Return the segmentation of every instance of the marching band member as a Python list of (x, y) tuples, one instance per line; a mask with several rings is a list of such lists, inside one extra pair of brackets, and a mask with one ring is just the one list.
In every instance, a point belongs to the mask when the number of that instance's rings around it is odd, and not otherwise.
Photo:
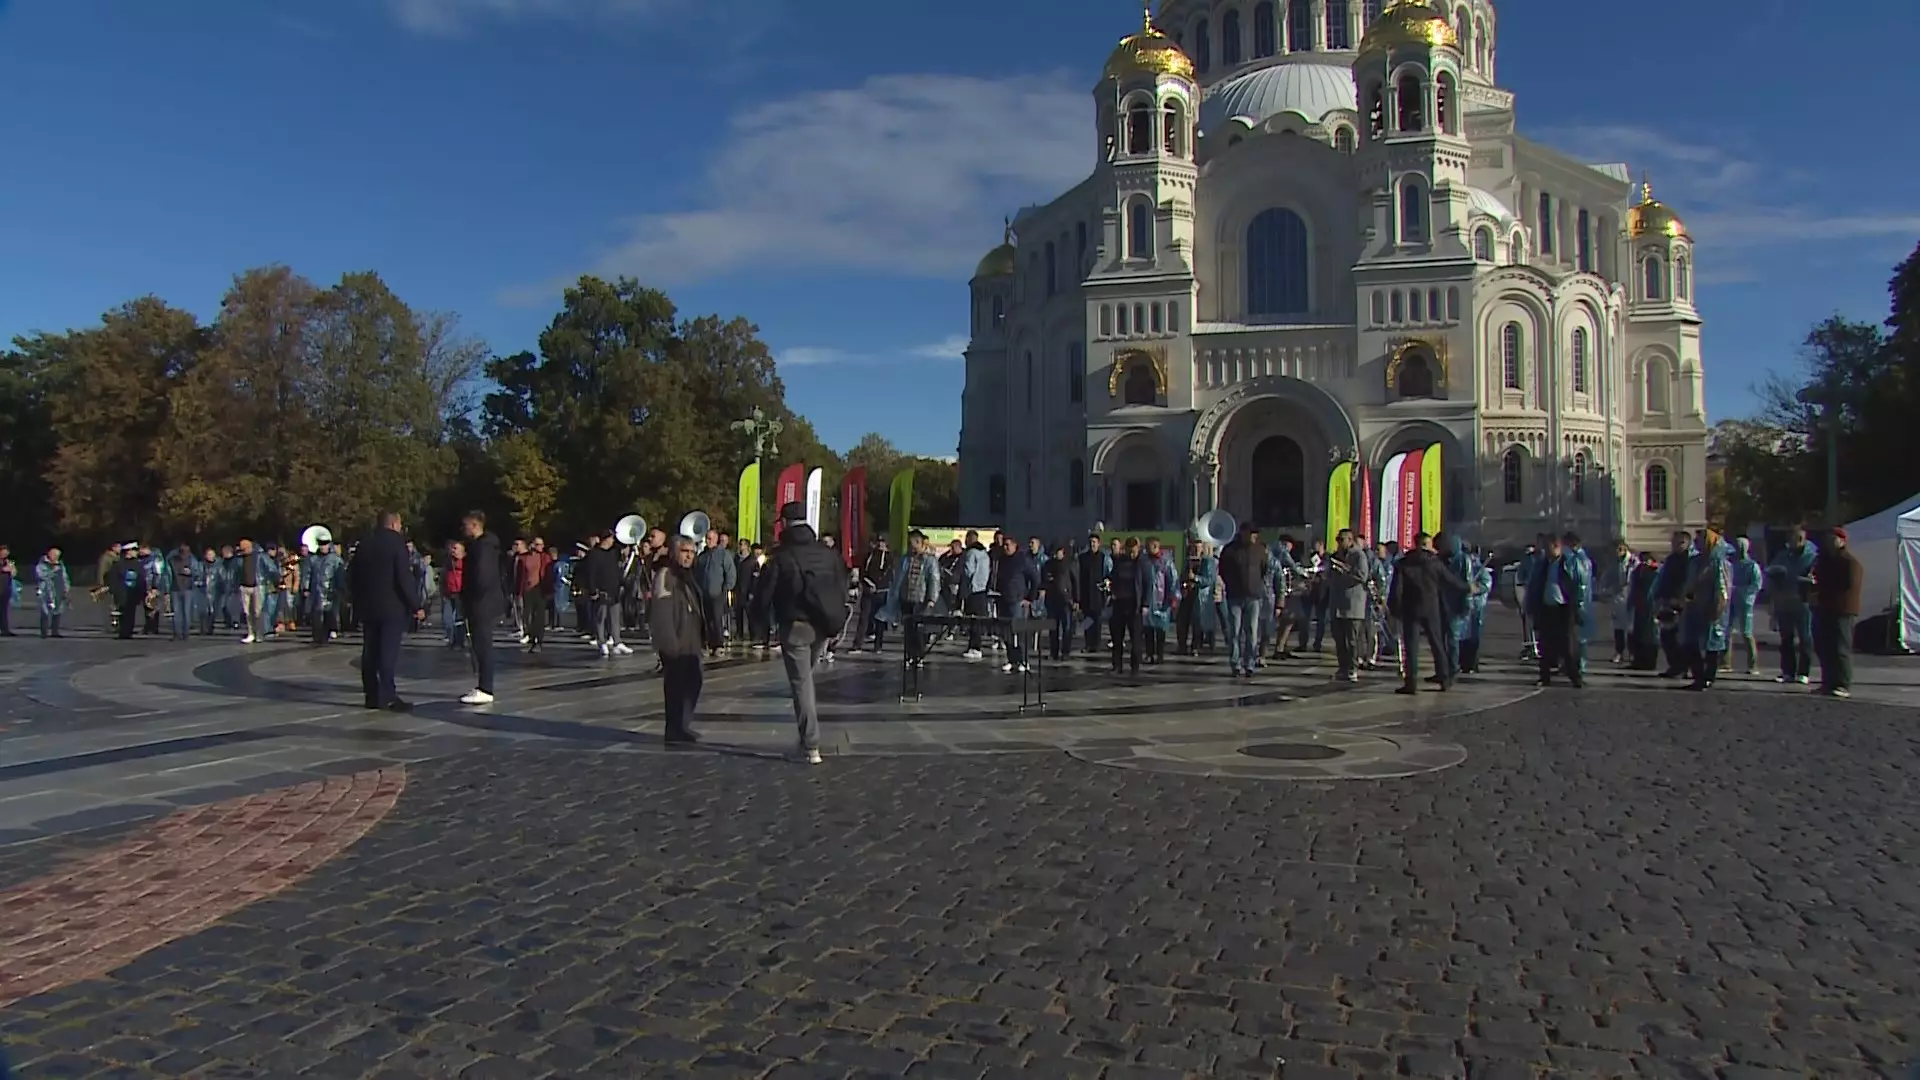
[(1692, 578), (1691, 555), (1691, 535), (1684, 530), (1673, 533), (1669, 555), (1662, 563), (1654, 588), (1657, 616), (1661, 624), (1660, 642), (1667, 659), (1666, 666), (1661, 673), (1662, 678), (1676, 678), (1691, 670), (1691, 664), (1680, 635), (1678, 613), (1684, 605), (1684, 598)]
[(1460, 673), (1468, 674), (1480, 672), (1479, 656), (1484, 633), (1486, 612), (1494, 584), (1492, 570), (1483, 554), (1474, 551), (1469, 558), (1469, 590), (1466, 612), (1459, 626), (1459, 643)]
[(1067, 544), (1058, 544), (1042, 571), (1042, 595), (1047, 616), (1052, 622), (1049, 638), (1049, 657), (1058, 662), (1071, 654), (1078, 635), (1076, 621), (1078, 614), (1076, 599), (1080, 594), (1078, 578), (1080, 560), (1072, 557)]
[(1620, 665), (1626, 662), (1632, 626), (1629, 586), (1637, 563), (1626, 541), (1622, 539), (1616, 541), (1615, 555), (1596, 573), (1595, 588), (1595, 601), (1608, 605), (1614, 644), (1613, 665)]
[(1147, 632), (1145, 643), (1150, 665), (1164, 662), (1167, 637), (1172, 626), (1174, 610), (1180, 596), (1178, 579), (1171, 552), (1165, 551), (1158, 537), (1148, 537), (1144, 558), (1149, 573), (1146, 590), (1142, 594), (1143, 617)]
[(1713, 686), (1727, 650), (1730, 583), (1727, 547), (1716, 530), (1709, 528), (1702, 531), (1697, 539), (1688, 582), (1685, 607), (1680, 620), (1680, 636), (1690, 668), (1691, 681), (1686, 689), (1703, 692)]
[(1077, 579), (1079, 608), (1084, 619), (1088, 620), (1085, 636), (1085, 652), (1097, 653), (1100, 647), (1101, 627), (1109, 601), (1114, 563), (1112, 554), (1102, 549), (1102, 537), (1095, 532), (1089, 536), (1087, 549), (1080, 553)]
[(918, 529), (908, 532), (908, 553), (890, 576), (892, 581), (877, 617), (884, 624), (902, 626), (906, 664), (916, 667), (923, 666), (927, 649), (919, 617), (932, 612), (938, 600), (940, 580), (937, 558), (928, 550), (928, 538)]
[(303, 609), (311, 620), (311, 643), (321, 646), (337, 637), (339, 600), (345, 576), (345, 562), (335, 551), (331, 540), (321, 540), (318, 552), (305, 560)]
[(67, 609), (71, 588), (70, 578), (58, 547), (48, 549), (36, 567), (36, 589), (40, 616), (39, 621), (40, 637), (61, 638), (61, 619)]
[(1730, 567), (1729, 629), (1729, 652), (1735, 638), (1743, 644), (1746, 658), (1746, 675), (1759, 675), (1757, 644), (1754, 637), (1754, 606), (1761, 586), (1762, 570), (1750, 554), (1751, 542), (1747, 537), (1738, 537), (1734, 544)]
[(1128, 650), (1129, 674), (1139, 674), (1142, 647), (1141, 636), (1143, 632), (1142, 601), (1150, 586), (1150, 570), (1143, 558), (1138, 538), (1128, 538), (1119, 553), (1112, 558), (1109, 579), (1109, 638), (1112, 654), (1112, 672), (1119, 675), (1122, 670), (1122, 650)]

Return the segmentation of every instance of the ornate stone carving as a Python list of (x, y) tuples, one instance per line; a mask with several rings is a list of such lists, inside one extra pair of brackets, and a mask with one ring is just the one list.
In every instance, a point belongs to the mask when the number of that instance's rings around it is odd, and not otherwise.
[(1446, 338), (1438, 336), (1431, 337), (1408, 336), (1390, 339), (1388, 343), (1389, 359), (1385, 374), (1385, 386), (1390, 395), (1397, 393), (1398, 379), (1402, 365), (1410, 355), (1423, 351), (1431, 357), (1434, 364), (1435, 390), (1444, 390), (1449, 386), (1450, 372)]
[(1128, 365), (1143, 362), (1149, 364), (1154, 375), (1157, 395), (1165, 399), (1171, 390), (1166, 347), (1162, 346), (1120, 349), (1114, 354), (1109, 377), (1109, 398), (1119, 398), (1122, 384)]

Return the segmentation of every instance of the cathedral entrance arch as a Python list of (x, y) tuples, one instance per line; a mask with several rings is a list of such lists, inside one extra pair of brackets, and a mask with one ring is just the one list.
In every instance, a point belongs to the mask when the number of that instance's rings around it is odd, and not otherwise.
[(1255, 522), (1300, 523), (1307, 521), (1307, 473), (1305, 455), (1298, 441), (1286, 435), (1273, 435), (1264, 439), (1253, 448), (1250, 463), (1250, 497), (1248, 501), (1250, 520)]
[(1269, 376), (1238, 384), (1203, 414), (1196, 424), (1189, 452), (1201, 469), (1196, 500), (1200, 513), (1217, 506), (1269, 532), (1288, 531), (1301, 535), (1316, 534), (1325, 527), (1327, 483), (1334, 460), (1346, 458), (1359, 444), (1356, 426), (1339, 402), (1319, 386), (1287, 376)]
[(1111, 528), (1142, 531), (1158, 531), (1164, 527), (1175, 488), (1156, 434), (1152, 429), (1136, 428), (1121, 433), (1101, 443), (1093, 453), (1093, 467), (1100, 495), (1097, 515)]

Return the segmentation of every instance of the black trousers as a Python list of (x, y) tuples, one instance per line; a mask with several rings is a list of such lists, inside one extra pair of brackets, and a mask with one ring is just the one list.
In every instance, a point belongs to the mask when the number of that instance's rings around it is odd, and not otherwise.
[(665, 728), (667, 736), (672, 737), (691, 732), (691, 722), (696, 712), (704, 681), (702, 658), (697, 654), (666, 656), (661, 657), (663, 693), (665, 705)]
[[(493, 694), (494, 678), (494, 632), (497, 616), (480, 618), (469, 614), (468, 638), (476, 671), (476, 688), (484, 693)], [(534, 617), (530, 606), (528, 616), (530, 620)]]
[(548, 622), (548, 612), (546, 598), (538, 592), (529, 592), (524, 599), (525, 630), (533, 646), (543, 646)]
[(310, 612), (311, 634), (311, 642), (316, 645), (326, 644), (330, 639), (331, 634), (338, 630), (338, 614), (333, 610), (316, 611)]
[(1109, 606), (1109, 631), (1112, 653), (1112, 670), (1117, 673), (1122, 670), (1122, 658), (1124, 649), (1129, 657), (1129, 671), (1137, 674), (1141, 666), (1143, 625), (1138, 603), (1134, 601), (1114, 600)]
[(1097, 652), (1100, 647), (1101, 633), (1107, 606), (1105, 595), (1096, 590), (1088, 596), (1082, 606), (1082, 615), (1090, 621), (1085, 634), (1085, 651), (1090, 652)]
[(395, 674), (401, 645), (411, 616), (390, 619), (368, 620), (364, 626), (361, 672), (364, 702), (370, 707), (382, 707), (396, 700)]
[(0, 635), (12, 636), (13, 632), (11, 628), (12, 582), (8, 581), (6, 588), (0, 588)]
[(1573, 685), (1580, 687), (1582, 680), (1573, 646), (1573, 635), (1576, 631), (1574, 608), (1564, 605), (1543, 605), (1532, 614), (1538, 645), (1538, 663), (1539, 679), (1543, 682), (1551, 680), (1557, 672), (1563, 672)]
[(1420, 685), (1418, 643), (1424, 637), (1428, 645), (1441, 686), (1450, 686), (1457, 674), (1451, 670), (1450, 660), (1443, 636), (1433, 621), (1423, 617), (1404, 617), (1400, 620), (1402, 652), (1404, 667), (1404, 688), (1417, 691)]
[(118, 628), (117, 637), (122, 640), (131, 640), (135, 635), (135, 629), (143, 615), (142, 604), (138, 599), (122, 604), (118, 609)]
[(722, 647), (726, 639), (725, 633), (728, 611), (725, 594), (707, 596), (703, 609), (706, 627), (708, 648), (717, 650)]
[(966, 595), (962, 602), (964, 614), (971, 617), (968, 621), (968, 650), (974, 652), (981, 651), (984, 618), (989, 612), (989, 595), (983, 591)]
[(1853, 615), (1836, 615), (1817, 611), (1814, 616), (1814, 637), (1820, 665), (1820, 686), (1824, 691), (1850, 690), (1851, 686), (1854, 632), (1858, 617)]

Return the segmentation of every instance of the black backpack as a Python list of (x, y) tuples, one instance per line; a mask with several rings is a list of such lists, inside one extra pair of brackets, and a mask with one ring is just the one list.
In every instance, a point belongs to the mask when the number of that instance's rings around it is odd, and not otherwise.
[(845, 627), (848, 617), (847, 586), (838, 562), (830, 556), (826, 559), (803, 559), (798, 551), (786, 551), (782, 577), (791, 580), (794, 593), (794, 613), (813, 626), (823, 639), (837, 636)]

